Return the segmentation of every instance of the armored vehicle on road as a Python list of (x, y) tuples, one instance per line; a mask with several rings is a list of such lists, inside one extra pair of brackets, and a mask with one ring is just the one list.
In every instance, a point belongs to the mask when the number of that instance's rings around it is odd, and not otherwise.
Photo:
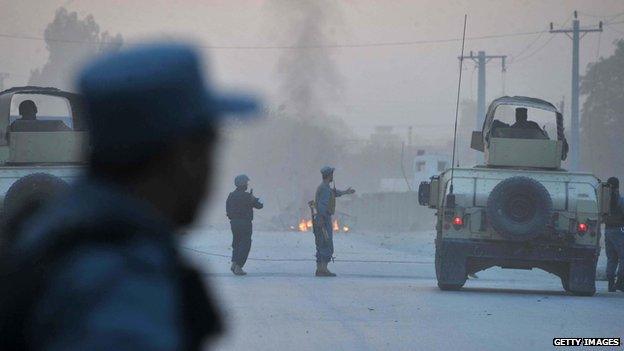
[(79, 95), (54, 88), (28, 86), (13, 88), (0, 92), (0, 216), (3, 225), (12, 219), (22, 219), (44, 200), (65, 186), (78, 175), (82, 167), (87, 140), (83, 124), (83, 111), (81, 99)]
[[(437, 210), (435, 267), (439, 287), (443, 290), (458, 290), (466, 283), (467, 275), (495, 266), (514, 269), (540, 268), (559, 277), (565, 290), (577, 295), (594, 295), (596, 266), (600, 249), (599, 242), (602, 217), (608, 212), (610, 189), (592, 174), (568, 171), (561, 167), (569, 148), (564, 133), (562, 114), (552, 104), (539, 99), (524, 97), (501, 97), (492, 102), (486, 114), (482, 130), (472, 134), (471, 148), (485, 153), (484, 164), (469, 168), (455, 167), (431, 178), (431, 182), (422, 182), (419, 187), (419, 203)], [(545, 115), (549, 118), (543, 126), (527, 119), (529, 109), (532, 117)], [(516, 116), (516, 123), (504, 123), (505, 116)]]

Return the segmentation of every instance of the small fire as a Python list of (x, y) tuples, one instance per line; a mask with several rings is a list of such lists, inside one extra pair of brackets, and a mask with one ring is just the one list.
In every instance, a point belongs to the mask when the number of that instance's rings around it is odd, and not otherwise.
[[(312, 230), (313, 226), (312, 220), (303, 218), (305, 219), (300, 220), (296, 228), (299, 232), (307, 232)], [(332, 223), (332, 228), (334, 232), (343, 232), (345, 233), (350, 231), (352, 229), (347, 225), (341, 225), (337, 219), (334, 219)], [(296, 229), (293, 227), (291, 227), (292, 230)]]
[(307, 219), (301, 219), (297, 227), (300, 232), (304, 232), (308, 231), (312, 229), (312, 220)]

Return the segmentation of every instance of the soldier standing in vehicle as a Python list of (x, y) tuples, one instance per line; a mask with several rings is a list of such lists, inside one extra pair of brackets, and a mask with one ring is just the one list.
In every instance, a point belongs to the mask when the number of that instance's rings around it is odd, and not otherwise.
[(246, 275), (247, 273), (242, 269), (246, 262), (250, 251), (252, 231), (253, 209), (262, 209), (263, 205), (258, 198), (253, 195), (253, 189), (247, 192), (249, 177), (243, 174), (236, 177), (234, 181), (236, 189), (229, 194), (226, 203), (226, 212), (231, 224), (231, 228), (233, 236), (232, 247), (231, 271), (236, 275)]
[(608, 281), (608, 288), (609, 292), (614, 292), (617, 290), (624, 291), (624, 201), (620, 195), (619, 190), (619, 179), (615, 177), (610, 177), (607, 182), (611, 188), (611, 209), (610, 213), (605, 220), (605, 248), (607, 259), (607, 264), (606, 273)]
[(335, 206), (336, 198), (346, 194), (352, 194), (356, 191), (350, 187), (346, 190), (342, 191), (330, 186), (333, 179), (334, 168), (326, 166), (321, 169), (322, 178), (322, 182), (317, 188), (315, 197), (316, 213), (314, 233), (315, 237), (317, 265), (315, 276), (337, 276), (328, 270), (328, 263), (332, 260), (334, 251), (333, 242), (333, 227), (332, 216), (335, 212)]

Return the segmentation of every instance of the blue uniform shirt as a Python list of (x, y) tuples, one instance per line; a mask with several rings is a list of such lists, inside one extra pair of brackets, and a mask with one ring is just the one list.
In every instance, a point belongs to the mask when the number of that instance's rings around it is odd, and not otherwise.
[(97, 228), (132, 232), (140, 231), (145, 235), (132, 235), (130, 240), (115, 244), (105, 242), (87, 243), (75, 246), (51, 267), (46, 268), (47, 273), (42, 290), (36, 299), (26, 333), (33, 349), (64, 350), (177, 350), (185, 347), (179, 283), (175, 273), (176, 252), (172, 226), (160, 218), (149, 206), (127, 195), (113, 185), (89, 181), (75, 186), (70, 195), (37, 217), (21, 234), (15, 247), (17, 253), (27, 259), (34, 257), (65, 228)]
[(335, 198), (346, 194), (346, 191), (343, 191), (331, 188), (329, 183), (323, 182), (318, 186), (316, 194), (315, 199), (317, 210), (319, 215), (329, 218), (334, 214), (335, 210)]

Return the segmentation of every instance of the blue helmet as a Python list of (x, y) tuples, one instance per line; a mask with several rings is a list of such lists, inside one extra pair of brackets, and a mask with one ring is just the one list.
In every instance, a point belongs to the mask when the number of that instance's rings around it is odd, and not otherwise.
[(335, 169), (335, 168), (328, 166), (324, 166), (326, 167), (321, 168), (320, 172), (324, 177), (329, 175), (333, 173)]
[(247, 175), (243, 174), (236, 176), (234, 180), (234, 183), (236, 187), (240, 187), (248, 184), (248, 183), (250, 179)]

